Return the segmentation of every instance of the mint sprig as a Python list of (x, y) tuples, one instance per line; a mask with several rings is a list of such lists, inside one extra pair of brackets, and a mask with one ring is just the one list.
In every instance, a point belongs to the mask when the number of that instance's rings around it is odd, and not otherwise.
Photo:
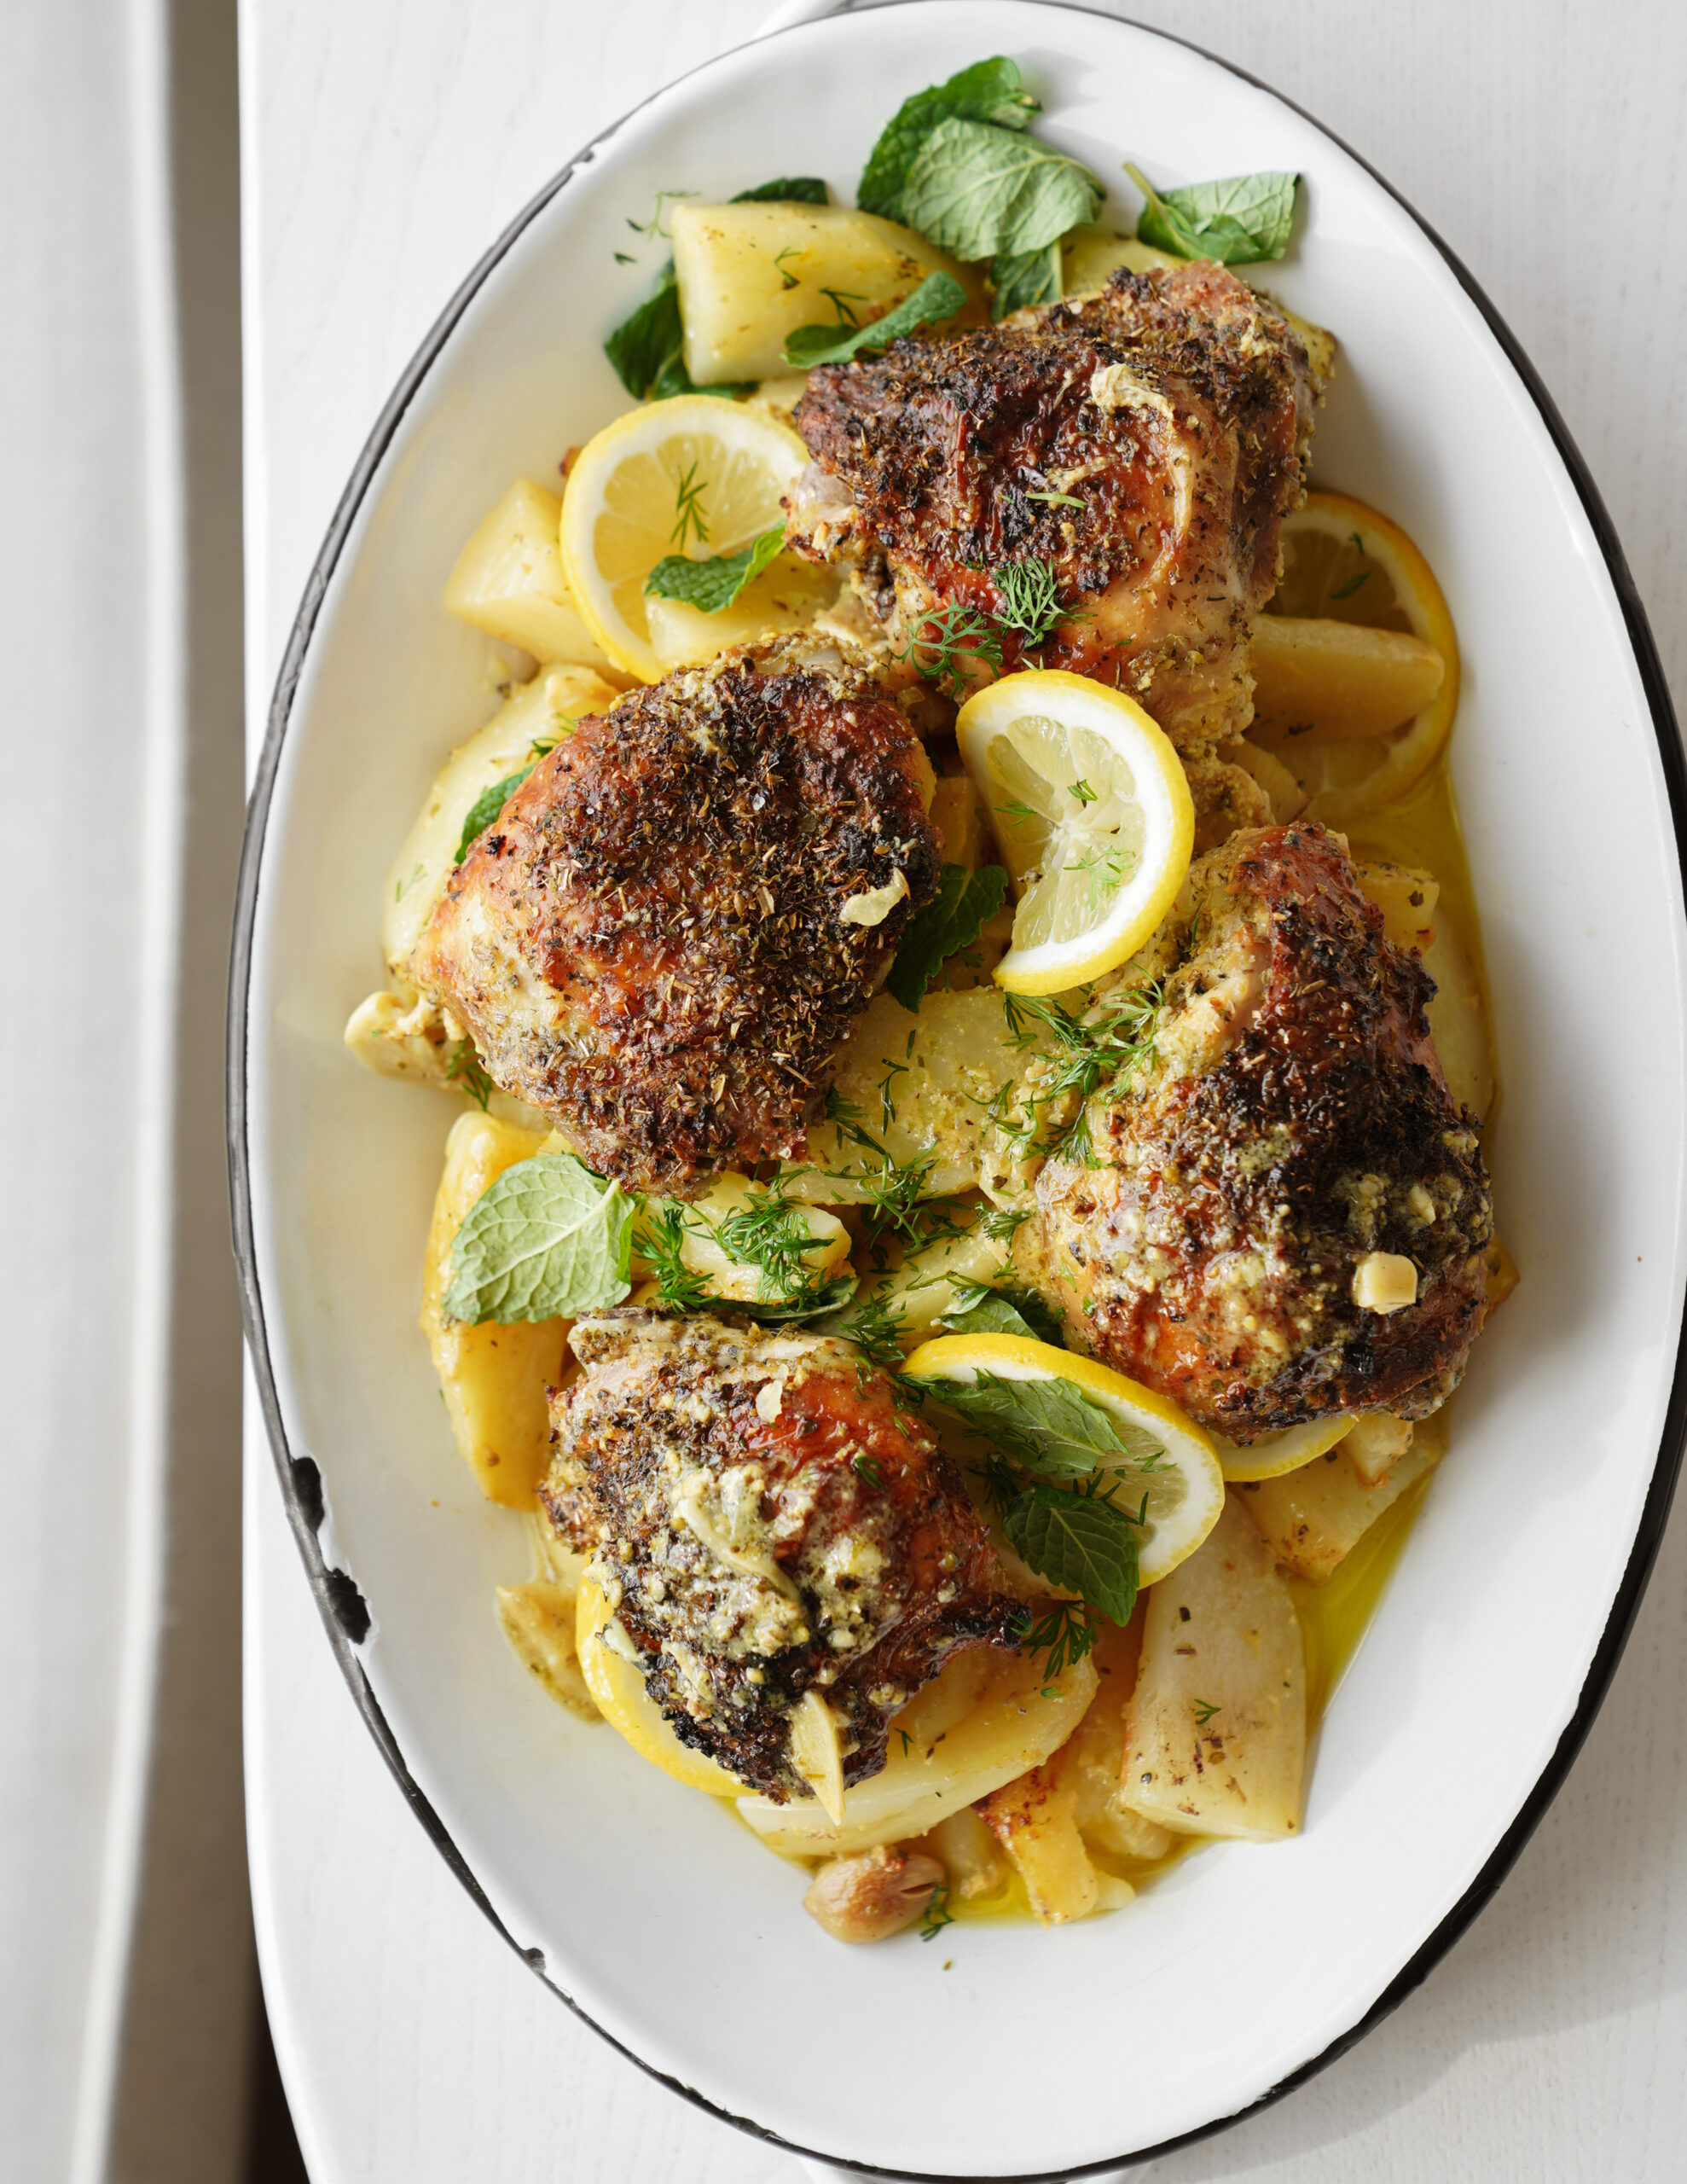
[(510, 1323), (575, 1316), (621, 1302), (629, 1293), (633, 1203), (616, 1182), (605, 1182), (570, 1154), (538, 1155), (506, 1169), (470, 1210), (451, 1244), (451, 1279), (441, 1304), (445, 1317), (472, 1324)]
[(1058, 239), (1041, 247), (994, 258), (990, 271), (994, 291), (992, 305), (992, 319), (998, 322), (1017, 311), (1058, 300), (1064, 292), (1060, 244)]
[(1030, 137), (966, 119), (942, 120), (925, 138), (909, 170), (903, 194), (906, 223), (965, 262), (1034, 253), (1053, 244), (1073, 226), (1093, 220), (1105, 194), (1099, 179), (1075, 160)]
[(1120, 1624), (1128, 1621), (1139, 1591), (1138, 1525), (1132, 1515), (1100, 1494), (1064, 1492), (1035, 1482), (1008, 1504), (1002, 1515), (1003, 1530), (1029, 1566), (1052, 1583), (1078, 1594), (1081, 1600)]
[(1280, 259), (1284, 253), (1292, 229), (1299, 177), (1294, 172), (1269, 171), (1159, 192), (1137, 166), (1127, 163), (1125, 170), (1147, 201), (1137, 224), (1137, 240), (1181, 257), (1232, 264)]
[(1023, 131), (1040, 103), (1024, 85), (1017, 63), (1005, 56), (994, 56), (973, 64), (938, 85), (930, 86), (905, 100), (877, 141), (861, 177), (857, 193), (859, 209), (907, 224), (903, 199), (909, 169), (931, 130), (942, 119), (960, 119), (1012, 131)]
[(455, 855), (455, 863), (461, 866), (475, 842), (495, 822), (507, 803), (533, 771), (540, 761), (536, 758), (482, 791), (467, 812)]
[(808, 369), (820, 364), (845, 362), (865, 351), (881, 350), (925, 325), (948, 322), (965, 306), (967, 295), (959, 282), (948, 273), (940, 270), (928, 274), (908, 296), (879, 319), (857, 328), (817, 324), (797, 328), (786, 339), (784, 361), (793, 369)]
[(729, 607), (745, 589), (772, 563), (784, 544), (784, 525), (780, 524), (757, 536), (751, 544), (733, 554), (693, 561), (683, 555), (670, 555), (655, 564), (643, 587), (646, 595), (676, 600), (711, 615)]
[(1032, 1472), (1052, 1480), (1088, 1478), (1101, 1468), (1133, 1461), (1133, 1451), (1110, 1412), (1064, 1379), (1013, 1379), (980, 1370), (972, 1380), (919, 1379), (910, 1382)]
[(936, 897), (909, 920), (885, 984), (888, 990), (906, 1009), (917, 1013), (929, 985), (948, 958), (976, 941), (986, 923), (1001, 909), (1006, 895), (1007, 873), (994, 864), (975, 870), (955, 865), (944, 865)]

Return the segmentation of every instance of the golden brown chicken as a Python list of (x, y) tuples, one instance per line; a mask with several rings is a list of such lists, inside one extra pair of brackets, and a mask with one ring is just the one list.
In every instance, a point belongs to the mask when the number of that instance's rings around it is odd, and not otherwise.
[(1407, 1419), (1428, 1414), (1457, 1385), (1486, 1310), (1482, 1252), (1492, 1237), (1490, 1194), (1475, 1120), (1448, 1095), (1423, 1009), (1435, 988), (1417, 957), (1390, 944), (1336, 838), (1310, 824), (1246, 833), (1196, 863), (1147, 962), (1164, 990), (1134, 1058), (1087, 1110), (1096, 1163), (1051, 1159), (1037, 1181), (1039, 1276), (1064, 1306), (1070, 1340), (1174, 1399), (1203, 1424), (1239, 1441), (1332, 1411), (1386, 1409)]
[(888, 1720), (960, 1647), (1012, 1644), (1020, 1609), (998, 1589), (995, 1555), (954, 1467), (889, 1380), (843, 1342), (704, 1316), (679, 1320), (629, 1307), (577, 1323), (570, 1339), (585, 1374), (552, 1399), (556, 1455), (542, 1496), (551, 1523), (574, 1549), (597, 1559), (648, 1690), (682, 1740), (780, 1802), (803, 1786), (790, 1751), (793, 1712), (810, 1693), (823, 1699), (841, 1742), (844, 1784), (862, 1780), (884, 1766)]
[(790, 543), (812, 559), (846, 561), (895, 648), (929, 663), (948, 633), (985, 627), (1009, 670), (1033, 650), (1039, 662), (1109, 681), (1137, 697), (1186, 753), (1239, 736), (1252, 714), (1248, 650), (1251, 619), (1276, 588), (1280, 520), (1301, 501), (1314, 403), (1323, 389), (1303, 340), (1274, 305), (1217, 264), (1197, 263), (1141, 275), (1116, 271), (1101, 295), (1061, 303), (945, 340), (895, 342), (880, 358), (815, 369), (794, 417), (814, 459), (787, 500)]
[(457, 869), (407, 967), (415, 986), (467, 1025), (495, 1083), (548, 1115), (589, 1166), (635, 1185), (684, 1190), (722, 1168), (801, 1153), (842, 1043), (882, 979), (910, 915), (934, 894), (939, 870), (930, 764), (903, 712), (834, 646), (786, 639), (739, 651), (629, 694), (603, 715), (588, 717), (535, 770)]

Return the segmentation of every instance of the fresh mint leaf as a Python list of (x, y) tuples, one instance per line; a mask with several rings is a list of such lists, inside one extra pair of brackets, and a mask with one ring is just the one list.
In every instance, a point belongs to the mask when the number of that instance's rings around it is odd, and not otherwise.
[(1209, 258), (1226, 265), (1278, 259), (1284, 254), (1292, 227), (1299, 177), (1294, 172), (1267, 171), (1158, 192), (1139, 169), (1127, 163), (1126, 171), (1147, 200), (1137, 224), (1138, 240), (1186, 258)]
[(992, 319), (998, 322), (1018, 310), (1058, 300), (1063, 292), (1062, 268), (1059, 241), (1056, 240), (1041, 247), (1014, 255), (997, 257), (992, 263), (991, 277), (994, 290), (992, 305)]
[(848, 361), (863, 351), (881, 350), (925, 325), (948, 321), (965, 306), (966, 293), (952, 276), (940, 270), (927, 275), (910, 294), (882, 317), (862, 327), (844, 329), (837, 324), (798, 327), (786, 339), (784, 353), (786, 363), (794, 369), (807, 369), (819, 364)]
[(1035, 1292), (1014, 1288), (992, 1289), (983, 1284), (956, 1283), (956, 1304), (940, 1317), (944, 1328), (954, 1334), (1004, 1333), (1035, 1339), (1058, 1347), (1066, 1347), (1061, 1320)]
[(785, 542), (782, 523), (759, 535), (750, 545), (732, 555), (693, 561), (683, 555), (669, 556), (658, 562), (645, 582), (645, 595), (680, 601), (708, 613), (718, 613), (732, 604), (749, 584), (771, 564)]
[(508, 800), (539, 764), (537, 758), (481, 792), (466, 815), (455, 861), (459, 866), (468, 854), (475, 841), (492, 825)]
[(1091, 1478), (1099, 1468), (1132, 1461), (1133, 1451), (1109, 1411), (1065, 1379), (1009, 1379), (982, 1370), (970, 1381), (947, 1379), (916, 1380), (913, 1383), (1031, 1471), (1050, 1478)]
[(1077, 161), (1026, 136), (965, 119), (941, 121), (925, 140), (908, 171), (903, 197), (905, 222), (965, 262), (1017, 256), (1046, 248), (1074, 226), (1093, 219), (1104, 195), (1101, 183)]
[(475, 1325), (492, 1321), (503, 1324), (572, 1316), (618, 1303), (629, 1293), (633, 1203), (617, 1182), (606, 1182), (570, 1155), (539, 1155), (507, 1168), (470, 1210), (451, 1244), (451, 1279), (441, 1304), (446, 1317)]
[(823, 179), (812, 177), (780, 177), (736, 194), (730, 202), (794, 202), (823, 206), (830, 202), (828, 187)]
[(1004, 906), (1008, 877), (1005, 868), (992, 865), (972, 872), (961, 866), (944, 865), (936, 897), (909, 920), (886, 982), (887, 989), (905, 1008), (916, 1013), (930, 981), (947, 958), (975, 941), (985, 925)]
[(1001, 1519), (1007, 1537), (1029, 1566), (1051, 1583), (1071, 1592), (1118, 1623), (1128, 1622), (1135, 1603), (1139, 1576), (1136, 1527), (1130, 1517), (1105, 1500), (1035, 1484), (1007, 1504)]
[(856, 197), (860, 210), (903, 222), (902, 196), (909, 168), (930, 131), (943, 119), (958, 118), (1012, 131), (1023, 130), (1040, 103), (1024, 86), (1017, 65), (1010, 58), (998, 55), (971, 65), (939, 85), (931, 86), (906, 100), (879, 136), (861, 177)]

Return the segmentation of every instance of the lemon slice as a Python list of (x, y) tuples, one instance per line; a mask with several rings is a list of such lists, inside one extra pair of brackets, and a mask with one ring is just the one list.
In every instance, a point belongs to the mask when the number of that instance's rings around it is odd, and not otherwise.
[(684, 1745), (648, 1693), (637, 1667), (617, 1649), (614, 1612), (596, 1577), (588, 1570), (582, 1581), (577, 1608), (577, 1644), (582, 1672), (593, 1698), (606, 1721), (646, 1759), (685, 1785), (717, 1797), (735, 1798), (744, 1795), (745, 1786), (710, 1759)]
[(986, 809), (1017, 898), (1011, 946), (994, 975), (1007, 991), (1032, 994), (1058, 993), (1099, 977), (1136, 952), (1168, 911), (1188, 868), (1193, 843), (1193, 811), (1186, 775), (1169, 740), (1134, 700), (1070, 671), (1031, 671), (1004, 677), (973, 695), (961, 709), (955, 726), (961, 755)]
[(1315, 492), (1282, 526), (1284, 573), (1267, 613), (1278, 616), (1336, 621), (1415, 635), (1434, 647), (1444, 660), (1445, 675), (1434, 696), (1413, 718), (1381, 735), (1296, 747), (1292, 738), (1261, 732), (1255, 738), (1287, 764), (1311, 798), (1305, 816), (1340, 829), (1401, 797), (1433, 764), (1451, 734), (1460, 686), (1457, 637), (1446, 602), (1429, 562), (1406, 531), (1364, 502), (1336, 493)]
[(966, 1381), (984, 1372), (1006, 1380), (1064, 1380), (1110, 1412), (1132, 1453), (1101, 1468), (1120, 1484), (1119, 1503), (1134, 1509), (1146, 1502), (1145, 1524), (1138, 1537), (1139, 1583), (1157, 1583), (1197, 1548), (1217, 1521), (1224, 1505), (1224, 1480), (1211, 1438), (1167, 1398), (1096, 1362), (1029, 1338), (994, 1334), (936, 1338), (916, 1348), (903, 1369), (909, 1379)]
[(1307, 1421), (1277, 1433), (1263, 1436), (1244, 1447), (1216, 1434), (1211, 1436), (1226, 1482), (1250, 1484), (1290, 1472), (1325, 1455), (1345, 1438), (1357, 1421), (1354, 1415), (1337, 1414), (1326, 1418)]
[(612, 422), (585, 445), (570, 473), (561, 518), (560, 545), (566, 580), (595, 638), (618, 668), (648, 682), (660, 679), (665, 666), (652, 642), (644, 595), (644, 583), (658, 561), (680, 553), (698, 561), (735, 553), (782, 520), (781, 498), (809, 460), (802, 439), (765, 409), (753, 409), (713, 396), (679, 396), (637, 409)]

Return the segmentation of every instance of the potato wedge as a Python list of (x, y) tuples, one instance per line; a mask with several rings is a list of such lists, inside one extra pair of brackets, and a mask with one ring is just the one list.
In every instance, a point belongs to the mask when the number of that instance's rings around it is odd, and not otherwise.
[(571, 663), (616, 673), (580, 613), (564, 573), (559, 546), (561, 497), (529, 480), (517, 479), (484, 519), (462, 549), (446, 586), (443, 601), (449, 609), (485, 633), (528, 653), (542, 664)]
[(1097, 226), (1081, 226), (1071, 230), (1060, 241), (1063, 294), (1070, 296), (1091, 293), (1103, 288), (1110, 273), (1122, 266), (1139, 274), (1159, 268), (1176, 268), (1182, 261), (1152, 247)]
[(1232, 1491), (1218, 1524), (1202, 1547), (1150, 1592), (1138, 1682), (1126, 1712), (1121, 1803), (1170, 1831), (1262, 1840), (1293, 1834), (1300, 1827), (1307, 1735), (1306, 1667), (1301, 1629), (1291, 1597), (1267, 1548)]
[(577, 1592), (554, 1583), (542, 1580), (496, 1589), (496, 1606), (500, 1625), (518, 1658), (555, 1701), (580, 1718), (595, 1722), (602, 1718), (580, 1670), (575, 1629)]
[(975, 785), (968, 774), (942, 777), (936, 781), (929, 816), (941, 839), (942, 863), (975, 871), (994, 857), (994, 846)]
[(964, 1901), (976, 1901), (996, 1895), (1007, 1885), (1011, 1869), (997, 1842), (976, 1808), (969, 1805), (940, 1821), (907, 1848), (920, 1848), (937, 1858), (946, 1869), (952, 1891)]
[(1355, 862), (1354, 869), (1361, 891), (1383, 913), (1385, 936), (1394, 946), (1423, 955), (1434, 941), (1435, 916), (1441, 886), (1430, 873), (1388, 862)]
[(1436, 993), (1426, 1009), (1436, 1051), (1452, 1095), (1485, 1123), (1492, 1112), (1498, 1088), (1492, 1039), (1481, 983), (1459, 935), (1445, 915), (1437, 922), (1433, 940), (1423, 954), (1424, 967), (1436, 983)]
[(1227, 757), (1251, 775), (1267, 794), (1270, 803), (1273, 824), (1287, 824), (1304, 810), (1309, 799), (1308, 793), (1277, 754), (1244, 738), (1226, 746)]
[(443, 1390), (457, 1446), (488, 1498), (503, 1507), (530, 1509), (550, 1457), (546, 1387), (563, 1380), (566, 1320), (472, 1326), (445, 1318), (439, 1306), (449, 1281), (450, 1246), (468, 1211), (506, 1169), (537, 1153), (547, 1141), (540, 1135), (474, 1111), (459, 1118), (449, 1135), (425, 1254), (420, 1323)]
[(1438, 1462), (1446, 1447), (1445, 1426), (1438, 1416), (1416, 1424), (1410, 1449), (1393, 1463), (1378, 1484), (1368, 1487), (1346, 1453), (1345, 1439), (1322, 1458), (1278, 1478), (1232, 1490), (1232, 1501), (1239, 1501), (1281, 1569), (1314, 1583), (1327, 1578), (1383, 1512)]
[(1329, 619), (1301, 619), (1264, 614), (1254, 623), (1250, 660), (1255, 681), (1254, 723), (1249, 733), (1255, 743), (1290, 753), (1296, 745), (1375, 737), (1410, 722), (1434, 698), (1445, 678), (1446, 664), (1435, 648), (1417, 636)]
[[(652, 1262), (639, 1240), (658, 1228), (668, 1209), (676, 1209), (684, 1225), (679, 1254), (684, 1265), (704, 1280), (709, 1294), (726, 1301), (748, 1304), (781, 1302), (781, 1296), (766, 1293), (768, 1280), (760, 1263), (736, 1256), (719, 1240), (722, 1224), (767, 1196), (744, 1175), (730, 1170), (717, 1176), (690, 1203), (651, 1197), (634, 1231), (633, 1273), (639, 1279), (653, 1272)], [(795, 1207), (792, 1218), (800, 1220), (816, 1248), (801, 1253), (805, 1283), (826, 1280), (846, 1266), (850, 1249), (849, 1234), (838, 1217), (815, 1205)]]
[(1061, 1770), (1055, 1758), (983, 1798), (977, 1810), (1022, 1876), (1033, 1913), (1045, 1926), (1082, 1919), (1100, 1907), (1102, 1879), (1091, 1860), (1075, 1821), (1076, 1777)]
[(974, 1647), (953, 1657), (936, 1679), (920, 1691), (891, 1723), (887, 1764), (880, 1773), (846, 1791), (842, 1825), (832, 1821), (816, 1800), (794, 1800), (781, 1805), (757, 1794), (738, 1798), (739, 1815), (771, 1848), (786, 1856), (830, 1856), (909, 1839), (1038, 1764), (1066, 1740), (1087, 1707), (1097, 1687), (1096, 1671), (1087, 1659), (1070, 1665), (1051, 1683), (1035, 1657)]
[[(943, 1237), (904, 1256), (883, 1274), (869, 1276), (844, 1312), (836, 1331), (848, 1337), (851, 1323), (865, 1315), (876, 1324), (893, 1330), (896, 1340), (907, 1351), (938, 1331), (938, 1320), (956, 1307), (963, 1292), (972, 1284), (994, 1284), (1001, 1276), (1008, 1258), (1008, 1245), (983, 1231), (975, 1215), (963, 1234)], [(894, 1259), (897, 1248), (893, 1243), (888, 1249)]]
[(921, 1197), (953, 1195), (976, 1187), (996, 1136), (987, 1109), (1003, 1085), (1019, 1079), (1024, 1060), (1012, 1042), (1002, 995), (992, 987), (927, 994), (916, 1017), (884, 993), (875, 997), (844, 1048), (828, 1107), (835, 1118), (809, 1130), (805, 1173), (791, 1178), (791, 1194), (813, 1203), (842, 1205), (871, 1200), (887, 1178), (886, 1158), (896, 1170), (930, 1163), (919, 1184)]
[(1356, 1475), (1365, 1487), (1371, 1490), (1381, 1484), (1392, 1469), (1411, 1449), (1414, 1430), (1411, 1422), (1381, 1411), (1360, 1414), (1343, 1440), (1343, 1450)]
[(481, 794), (532, 761), (540, 752), (570, 734), (580, 718), (610, 706), (621, 693), (591, 668), (561, 665), (543, 669), (530, 682), (517, 687), (498, 712), (474, 736), (449, 753), (388, 872), (383, 892), (383, 949), (390, 974), (402, 983), (410, 954), (457, 863), (461, 838), (467, 815)]
[(771, 202), (709, 205), (677, 203), (670, 215), (688, 373), (698, 386), (766, 378), (785, 373), (784, 346), (789, 334), (803, 325), (864, 323), (881, 317), (934, 270), (945, 270), (960, 281), (975, 303), (981, 293), (977, 278), (913, 232), (888, 220), (841, 206)]
[(839, 589), (836, 572), (805, 562), (792, 554), (783, 553), (729, 605), (717, 613), (706, 613), (684, 602), (649, 595), (644, 604), (651, 643), (664, 670), (705, 664), (728, 648), (750, 642), (762, 636), (805, 629), (834, 603)]

